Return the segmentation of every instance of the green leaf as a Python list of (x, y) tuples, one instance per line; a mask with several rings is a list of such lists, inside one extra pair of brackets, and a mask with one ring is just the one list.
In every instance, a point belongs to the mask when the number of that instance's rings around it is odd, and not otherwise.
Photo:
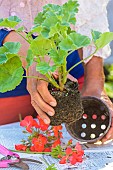
[(63, 3), (63, 7), (62, 5), (63, 12), (67, 12), (73, 14), (74, 12), (74, 14), (78, 12), (78, 6), (79, 8), (78, 0), (67, 0), (69, 1), (64, 4)]
[(101, 34), (99, 38), (99, 40), (98, 38), (95, 42), (95, 45), (97, 48), (98, 49), (102, 48), (112, 41), (113, 39), (113, 32), (106, 32), (102, 34)]
[(86, 36), (79, 34), (75, 32), (71, 33), (68, 35), (68, 37), (61, 41), (61, 43), (59, 45), (62, 50), (70, 51), (71, 50), (76, 50), (89, 45), (90, 43), (90, 39)]
[(100, 37), (102, 33), (97, 31), (92, 30), (91, 32), (94, 43), (98, 38), (99, 40), (99, 36)]
[(43, 37), (48, 38), (49, 38), (49, 34), (50, 30), (48, 28), (44, 27), (43, 26), (41, 33)]
[(89, 45), (91, 42), (90, 38), (88, 37), (75, 32), (71, 33), (70, 32), (69, 36), (71, 40), (72, 40), (74, 44), (77, 48), (78, 49)]
[(26, 30), (25, 29), (24, 26), (21, 27), (17, 29), (18, 32), (22, 32)]
[(34, 57), (34, 54), (33, 56), (32, 50), (29, 49), (27, 55), (26, 59), (28, 64), (27, 67), (27, 68), (32, 65)]
[(8, 52), (8, 48), (4, 47), (6, 46), (1, 46), (3, 47), (0, 47), (0, 64), (6, 63), (9, 59), (15, 57), (13, 56), (18, 56), (15, 54), (11, 54), (13, 53)]
[(64, 156), (65, 155), (65, 151), (64, 153), (63, 150), (61, 146), (62, 145), (58, 145), (54, 148), (52, 148), (51, 155), (53, 158), (58, 158), (58, 155)]
[(6, 63), (7, 62), (7, 58), (5, 54), (0, 54), (0, 64)]
[(53, 44), (52, 44), (51, 40), (45, 38), (41, 36), (38, 36), (37, 38), (33, 40), (30, 46), (31, 49), (35, 55), (43, 56), (48, 54), (48, 53), (52, 47)]
[(65, 26), (58, 23), (57, 24), (51, 27), (50, 29), (49, 36), (51, 37), (55, 35), (56, 34), (58, 34), (60, 37), (60, 33), (64, 38), (67, 34), (68, 27)]
[(0, 54), (4, 54), (4, 53), (8, 52), (8, 48), (7, 50), (4, 46), (1, 46), (0, 49)]
[(46, 169), (47, 170), (57, 170), (57, 167), (56, 169), (55, 164), (53, 164), (49, 165)]
[(7, 42), (3, 44), (5, 45), (4, 46), (8, 51), (9, 52), (15, 54), (17, 54), (19, 52), (21, 45), (19, 42)]
[(6, 63), (7, 62), (7, 58), (5, 54), (6, 50), (6, 48), (2, 46), (1, 48), (0, 46), (0, 64)]
[(48, 63), (44, 62), (40, 62), (42, 63), (38, 63), (36, 67), (36, 71), (37, 71), (44, 75), (50, 72), (52, 72), (52, 73), (56, 70), (56, 66), (50, 66)]
[(63, 50), (66, 51), (70, 51), (75, 49), (76, 51), (77, 47), (73, 45), (73, 41), (68, 37), (69, 38), (66, 38), (59, 43), (59, 47)]
[(22, 76), (24, 73), (24, 71), (22, 67), (22, 64), (19, 58), (18, 57), (14, 57), (12, 58), (5, 63), (0, 66), (0, 76), (1, 74), (0, 79), (0, 92), (4, 93), (5, 92), (15, 89), (17, 85), (18, 86), (20, 84), (23, 78)]
[(55, 16), (51, 16), (47, 18), (46, 18), (42, 24), (42, 26), (43, 26), (49, 29), (53, 26), (56, 25), (57, 22), (59, 22), (58, 18)]
[(8, 18), (0, 19), (0, 26), (2, 27), (6, 27), (13, 28), (21, 22), (21, 18), (20, 20), (17, 16), (11, 16)]
[(6, 48), (7, 44), (6, 42), (6, 47), (4, 43), (4, 46), (0, 47), (0, 64), (6, 63), (9, 59), (19, 55), (15, 54), (16, 53), (11, 53), (7, 50), (11, 49), (7, 47)]
[(11, 53), (16, 54), (19, 52), (21, 45), (19, 42), (6, 42), (6, 44), (5, 42), (3, 46), (6, 48), (6, 51)]
[(66, 58), (68, 54), (67, 52), (62, 50), (58, 50), (52, 49), (51, 51), (50, 49), (50, 54), (49, 54), (54, 62), (55, 64), (55, 65), (59, 66), (63, 64), (64, 60), (64, 58)]
[(48, 17), (48, 15), (51, 15), (51, 11), (54, 15), (60, 14), (58, 13), (62, 11), (60, 10), (62, 10), (60, 5), (52, 4), (48, 4), (44, 6), (43, 9), (44, 14)]
[(10, 21), (14, 21), (18, 23), (22, 21), (21, 20), (19, 17), (15, 16), (9, 16), (8, 20)]
[(5, 53), (5, 54), (8, 60), (12, 58), (17, 56), (18, 58), (18, 55), (10, 53), (11, 52), (9, 52)]
[(113, 82), (105, 82), (104, 86), (108, 96), (112, 98), (113, 98)]
[(74, 0), (69, 0), (69, 1), (65, 3), (62, 7), (62, 17), (63, 15), (62, 19), (62, 23), (68, 26), (70, 25), (68, 24), (72, 24), (75, 25), (76, 21), (75, 15), (78, 11), (78, 7), (79, 5), (77, 0), (72, 1)]
[(32, 26), (31, 32), (34, 33), (41, 33), (42, 29), (42, 26), (41, 26), (37, 24), (37, 26), (36, 24), (33, 28)]
[(34, 24), (39, 25), (41, 25), (42, 24), (44, 19), (45, 19), (42, 12), (38, 13), (38, 14), (34, 19)]

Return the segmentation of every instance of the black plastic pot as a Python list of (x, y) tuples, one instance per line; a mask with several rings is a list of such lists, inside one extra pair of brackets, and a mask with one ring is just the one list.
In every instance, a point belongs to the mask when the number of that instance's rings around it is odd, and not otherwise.
[(72, 137), (82, 142), (93, 143), (103, 138), (103, 137), (108, 131), (110, 127), (111, 123), (111, 116), (109, 110), (109, 109), (105, 103), (101, 100), (95, 97), (87, 96), (82, 98), (82, 102), (84, 110), (84, 114), (83, 114), (81, 119), (77, 120), (77, 121), (70, 124), (67, 124), (65, 125), (67, 130)]

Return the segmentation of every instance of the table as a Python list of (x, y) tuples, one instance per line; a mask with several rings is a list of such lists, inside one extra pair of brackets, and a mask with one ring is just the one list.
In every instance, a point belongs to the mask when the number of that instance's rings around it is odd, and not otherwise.
[[(64, 165), (60, 165), (58, 162), (58, 160), (46, 155), (36, 154), (17, 153), (21, 156), (19, 157), (24, 157), (36, 159), (40, 159), (40, 157), (44, 158), (50, 164), (54, 163), (58, 170), (66, 170), (70, 169), (75, 170), (113, 170), (113, 142), (103, 146), (92, 145), (88, 145), (84, 144), (83, 147), (85, 152), (84, 161), (81, 163), (74, 166)], [(20, 127), (19, 123), (11, 123), (13, 124), (9, 124), (1, 126), (0, 127), (0, 143), (9, 149), (14, 149), (14, 145), (20, 143), (20, 140), (24, 138), (25, 138), (25, 136), (22, 132), (22, 127)], [(40, 169), (41, 170), (45, 170), (46, 168), (46, 164), (40, 165), (38, 164), (28, 163), (30, 170), (36, 170)], [(62, 142), (65, 142), (70, 139), (72, 138), (68, 133), (66, 130), (64, 124), (63, 126), (63, 131), (64, 141)], [(10, 167), (8, 168), (0, 168), (0, 170), (18, 170), (18, 168)], [(77, 142), (75, 139), (74, 142)], [(1, 158), (3, 156), (1, 155), (0, 155)]]

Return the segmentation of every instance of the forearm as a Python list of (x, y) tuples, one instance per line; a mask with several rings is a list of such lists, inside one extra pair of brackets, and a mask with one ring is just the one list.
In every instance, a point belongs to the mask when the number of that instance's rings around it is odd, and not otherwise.
[(104, 90), (104, 86), (105, 78), (103, 68), (103, 59), (99, 57), (93, 56), (91, 60), (86, 64), (84, 66), (84, 83), (82, 91), (82, 95), (87, 95), (98, 96), (102, 95), (102, 93)]
[[(25, 69), (26, 65), (26, 60), (25, 59), (27, 55), (27, 51), (29, 47), (29, 46), (28, 42), (17, 33), (15, 31), (11, 31), (5, 38), (3, 42), (3, 43), (8, 42), (20, 42), (21, 43), (21, 47), (19, 53), (20, 56), (23, 56), (21, 58), (22, 64)], [(26, 34), (22, 33), (23, 36), (26, 36), (24, 35)]]

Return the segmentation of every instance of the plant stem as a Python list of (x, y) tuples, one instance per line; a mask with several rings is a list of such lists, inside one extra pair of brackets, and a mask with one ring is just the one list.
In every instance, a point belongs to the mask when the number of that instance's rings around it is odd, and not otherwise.
[(72, 66), (67, 72), (67, 74), (74, 68), (78, 65), (80, 64), (91, 57), (92, 56), (97, 52), (97, 48), (93, 53), (84, 59)]
[(34, 76), (24, 76), (22, 77), (29, 78), (34, 78), (39, 80), (43, 80), (44, 81), (49, 82), (49, 81), (43, 78), (41, 78)]
[(67, 62), (65, 57), (64, 59), (63, 72), (63, 84), (65, 84), (67, 80)]
[(31, 154), (46, 154), (51, 155), (51, 152), (37, 152), (25, 151), (12, 150), (9, 151), (16, 152), (24, 153)]
[(62, 81), (63, 70), (62, 67), (63, 66), (59, 67), (58, 73), (59, 77), (59, 83), (60, 91), (63, 91), (64, 87), (64, 85)]
[(43, 161), (48, 167), (49, 165), (48, 163), (44, 158), (40, 157), (41, 161)]
[(47, 77), (49, 81), (47, 82), (49, 82), (55, 87), (58, 89), (60, 89), (60, 88), (56, 81), (52, 78), (51, 77), (49, 74), (44, 75)]
[(19, 31), (15, 30), (16, 33), (17, 31), (17, 35), (18, 34), (25, 40), (30, 44), (30, 43)]

